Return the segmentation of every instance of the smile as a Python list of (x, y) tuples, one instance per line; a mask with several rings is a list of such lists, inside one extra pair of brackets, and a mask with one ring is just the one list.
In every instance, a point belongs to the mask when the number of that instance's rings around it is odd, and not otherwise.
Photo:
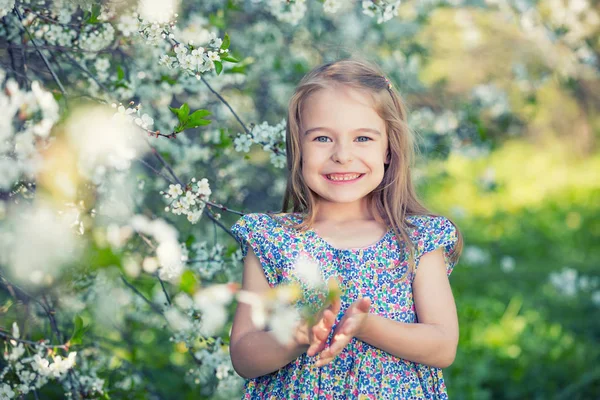
[(364, 174), (356, 173), (346, 173), (342, 174), (326, 174), (325, 176), (327, 180), (334, 182), (352, 182), (356, 181), (361, 178)]

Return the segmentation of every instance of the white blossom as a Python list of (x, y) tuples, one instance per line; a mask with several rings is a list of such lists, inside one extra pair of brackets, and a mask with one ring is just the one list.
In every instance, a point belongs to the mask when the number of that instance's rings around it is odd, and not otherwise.
[(183, 191), (180, 184), (170, 184), (169, 187), (168, 192), (167, 192), (170, 197), (170, 198), (175, 199), (180, 195), (183, 194)]
[(342, 5), (342, 1), (340, 0), (325, 0), (324, 4), (323, 5), (324, 12), (331, 14), (335, 13), (340, 9)]
[(325, 282), (322, 276), (321, 270), (319, 266), (315, 260), (311, 258), (308, 254), (301, 254), (294, 263), (293, 270), (296, 277), (302, 282), (311, 288), (315, 288), (320, 287), (325, 285)]
[(277, 309), (276, 309), (270, 319), (269, 325), (270, 327), (270, 332), (280, 343), (285, 344), (289, 343), (292, 339), (296, 328), (301, 319), (299, 312), (295, 307), (282, 307)]
[[(8, 399), (12, 399), (15, 397), (15, 393), (9, 385), (5, 383), (1, 383), (0, 386), (0, 400)], [(2, 9), (0, 7), (0, 17), (2, 17), (1, 13)]]

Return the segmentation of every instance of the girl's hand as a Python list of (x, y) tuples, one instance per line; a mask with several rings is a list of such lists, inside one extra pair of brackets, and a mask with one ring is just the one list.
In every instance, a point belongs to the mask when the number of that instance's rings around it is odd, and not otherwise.
[(307, 352), (308, 356), (314, 356), (326, 347), (326, 341), (332, 328), (336, 318), (340, 310), (341, 304), (339, 297), (333, 299), (331, 304), (318, 315), (314, 325), (310, 325), (307, 321), (303, 321), (296, 329), (292, 346), (295, 347), (309, 346)]
[(320, 353), (320, 357), (316, 364), (317, 368), (329, 363), (342, 351), (352, 338), (360, 334), (371, 306), (371, 300), (368, 298), (361, 298), (353, 303), (347, 310), (337, 326), (330, 346), (326, 348)]
[(341, 302), (339, 298), (336, 298), (330, 306), (322, 312), (322, 317), (317, 322), (309, 331), (310, 333), (310, 346), (307, 351), (307, 355), (312, 357), (322, 351), (326, 346), (326, 342), (341, 307)]

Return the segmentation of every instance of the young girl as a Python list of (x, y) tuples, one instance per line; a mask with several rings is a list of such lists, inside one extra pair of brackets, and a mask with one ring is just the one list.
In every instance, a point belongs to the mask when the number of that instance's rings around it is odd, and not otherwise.
[(409, 171), (413, 156), (413, 136), (407, 125), (407, 117), (402, 100), (390, 83), (375, 67), (361, 61), (343, 60), (319, 66), (303, 78), (289, 104), (287, 134), (288, 183), (281, 215), (251, 214), (243, 216), (231, 229), (242, 245), (245, 258), (242, 288), (259, 294), (292, 278), (295, 261), (301, 252), (310, 254), (320, 265), (324, 280), (336, 276), (342, 290), (341, 299), (317, 317), (316, 325), (299, 325), (293, 342), (289, 346), (280, 345), (269, 332), (257, 330), (251, 320), (251, 306), (240, 303), (235, 314), (230, 343), (231, 358), (236, 371), (247, 380), (245, 399), (446, 399), (447, 395), (442, 370), (453, 362), (458, 342), (458, 326), (456, 309), (448, 278), (461, 252), (462, 240), (458, 231), (448, 219), (430, 214), (419, 202), (414, 191)]

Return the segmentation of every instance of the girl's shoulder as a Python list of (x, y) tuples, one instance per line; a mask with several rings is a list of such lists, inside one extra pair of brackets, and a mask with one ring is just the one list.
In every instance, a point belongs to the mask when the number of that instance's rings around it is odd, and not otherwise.
[(427, 214), (428, 215), (412, 215), (405, 217), (408, 224), (408, 234), (416, 249), (417, 260), (424, 254), (441, 247), (443, 251), (446, 262), (447, 272), (449, 276), (460, 255), (461, 242), (459, 232), (453, 222), (443, 216)]
[(410, 215), (405, 218), (408, 225), (409, 231), (416, 235), (430, 235), (436, 232), (454, 233), (456, 232), (456, 228), (452, 222), (447, 218), (443, 216), (430, 214), (422, 214), (418, 215)]

